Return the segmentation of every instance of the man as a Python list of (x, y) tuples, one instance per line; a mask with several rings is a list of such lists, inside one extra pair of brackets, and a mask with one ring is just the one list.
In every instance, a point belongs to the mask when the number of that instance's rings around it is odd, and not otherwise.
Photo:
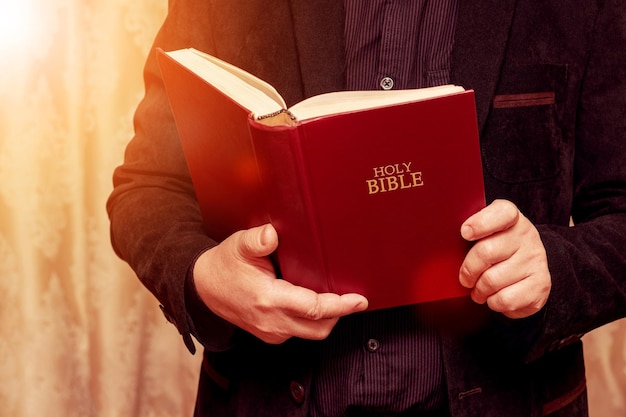
[(585, 332), (626, 315), (626, 149), (624, 145), (626, 82), (625, 63), (626, 13), (620, 0), (531, 0), (411, 2), (407, 1), (243, 1), (177, 0), (170, 3), (169, 14), (154, 44), (166, 50), (192, 46), (246, 69), (276, 86), (289, 104), (318, 93), (342, 89), (377, 88), (379, 80), (400, 89), (452, 82), (475, 90), (488, 206), (465, 222), (459, 233), (475, 244), (461, 268), (458, 279), (472, 291), (472, 298), (363, 313), (368, 301), (358, 295), (317, 294), (276, 279), (267, 257), (279, 243), (271, 224), (239, 232), (218, 244), (205, 234), (153, 53), (146, 66), (146, 96), (136, 113), (136, 135), (128, 147), (125, 162), (115, 173), (115, 189), (108, 203), (114, 247), (161, 302), (166, 315), (177, 327), (192, 352), (191, 332), (205, 348), (196, 415), (227, 416), (587, 416), (581, 337)]

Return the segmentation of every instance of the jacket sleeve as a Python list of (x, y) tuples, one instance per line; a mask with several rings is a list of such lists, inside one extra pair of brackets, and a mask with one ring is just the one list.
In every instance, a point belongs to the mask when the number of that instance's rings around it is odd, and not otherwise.
[(189, 334), (192, 334), (207, 348), (218, 351), (228, 349), (236, 331), (235, 327), (213, 314), (199, 299), (191, 280), (191, 269), (199, 254), (216, 245), (205, 233), (191, 182), (156, 60), (154, 48), (159, 47), (169, 50), (192, 46), (208, 52), (213, 51), (208, 24), (209, 12), (205, 1), (171, 0), (169, 6), (169, 13), (157, 36), (149, 55), (144, 71), (145, 95), (138, 107), (134, 118), (135, 135), (127, 146), (124, 161), (114, 172), (114, 189), (107, 203), (107, 210), (110, 218), (112, 244), (117, 254), (129, 263), (142, 282), (157, 298), (166, 317), (176, 325), (190, 351), (195, 352), (195, 347)]
[(547, 352), (559, 349), (579, 339), (586, 332), (626, 315), (626, 70), (626, 10), (620, 0), (607, 0), (596, 19), (593, 40), (582, 81), (575, 124), (574, 188), (572, 212), (573, 227), (539, 225), (538, 229), (547, 252), (549, 267), (552, 278), (552, 290), (547, 304), (544, 309), (540, 333), (528, 355), (531, 360)]

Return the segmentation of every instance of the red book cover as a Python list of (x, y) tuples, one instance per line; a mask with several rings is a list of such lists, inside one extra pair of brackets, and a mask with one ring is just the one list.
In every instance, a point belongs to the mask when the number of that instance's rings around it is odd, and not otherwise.
[(290, 282), (321, 292), (356, 292), (367, 296), (370, 310), (464, 296), (469, 292), (458, 283), (458, 271), (470, 245), (459, 236), (462, 222), (485, 205), (483, 182), (473, 91), (465, 91), (432, 98), (339, 113), (271, 127), (252, 116), (250, 111), (200, 77), (161, 53), (159, 62), (189, 168), (209, 235), (219, 241), (237, 230), (271, 222), (279, 234), (279, 247), (274, 255), (279, 275)]

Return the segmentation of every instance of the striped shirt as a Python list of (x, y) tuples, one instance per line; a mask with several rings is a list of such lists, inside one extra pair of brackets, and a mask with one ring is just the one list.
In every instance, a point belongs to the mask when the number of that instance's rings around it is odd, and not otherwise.
[[(312, 417), (368, 416), (386, 416), (408, 411), (416, 414), (447, 408), (445, 380), (438, 332), (429, 322), (428, 311), (421, 306), (410, 306), (354, 315), (342, 318), (323, 345), (322, 354), (313, 385)], [(456, 22), (457, 0), (344, 0), (345, 13), (347, 89), (400, 89), (432, 86), (449, 83), (450, 56)]]
[(457, 9), (457, 1), (447, 0), (430, 1), (426, 0), (385, 0), (369, 1), (345, 0), (346, 19), (345, 26), (347, 74), (348, 89), (378, 89), (383, 78), (389, 77), (394, 80), (393, 89), (420, 88), (449, 83), (450, 56), (453, 40)]

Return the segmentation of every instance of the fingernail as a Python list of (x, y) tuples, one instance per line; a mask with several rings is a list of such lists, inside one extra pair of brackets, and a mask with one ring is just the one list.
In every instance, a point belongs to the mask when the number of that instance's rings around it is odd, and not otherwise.
[(461, 235), (464, 239), (469, 240), (471, 240), (473, 236), (473, 231), (472, 227), (466, 224), (463, 224), (461, 228)]
[(264, 224), (266, 225), (263, 225), (260, 231), (260, 235), (259, 237), (261, 246), (266, 246), (268, 238), (267, 237), (268, 229), (269, 225), (268, 224)]

